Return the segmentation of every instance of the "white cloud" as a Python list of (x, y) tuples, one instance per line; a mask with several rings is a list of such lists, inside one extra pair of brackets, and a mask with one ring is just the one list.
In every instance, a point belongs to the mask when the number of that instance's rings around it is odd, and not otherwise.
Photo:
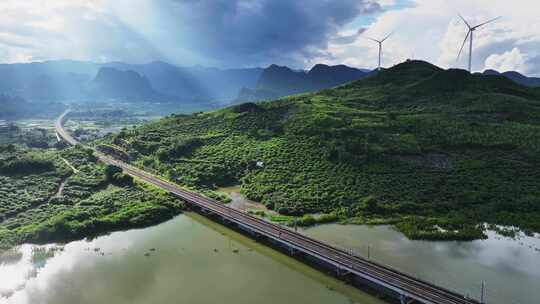
[(103, 58), (134, 62), (161, 60), (190, 65), (197, 64), (228, 66), (264, 65), (272, 63), (289, 64), (296, 67), (305, 59), (324, 52), (328, 40), (345, 24), (362, 14), (370, 14), (381, 11), (381, 6), (372, 0), (310, 0), (308, 5), (297, 1), (281, 0), (228, 0), (224, 1), (204, 0), (46, 0), (1, 0), (0, 5), (0, 56), (0, 61), (11, 62), (20, 60), (61, 59), (99, 60)]
[(395, 0), (378, 0), (377, 3), (378, 3), (382, 6), (384, 7), (387, 6), (391, 6), (396, 4), (398, 2)]
[(507, 71), (517, 71), (523, 73), (527, 73), (526, 60), (526, 56), (517, 48), (515, 48), (510, 51), (505, 52), (501, 54), (493, 54), (488, 57), (485, 62), (486, 68), (497, 70), (502, 72)]
[[(135, 62), (143, 62), (161, 58), (157, 49), (147, 43), (146, 39), (125, 22), (116, 14), (115, 9), (121, 4), (126, 5), (124, 0), (109, 1), (105, 0), (50, 0), (46, 1), (38, 0), (1, 0), (0, 5), (0, 12), (2, 16), (0, 20), (0, 62), (8, 63), (38, 61), (56, 59), (68, 59), (98, 61), (102, 58)], [(141, 7), (143, 2), (139, 0), (140, 5), (135, 4), (131, 1), (129, 14), (140, 16), (149, 12)]]
[[(455, 60), (467, 30), (457, 15), (459, 11), (474, 24), (502, 14), (502, 19), (475, 32), (473, 70), (496, 67), (517, 69), (526, 73), (540, 75), (540, 3), (536, 0), (514, 0), (511, 4), (504, 0), (412, 0), (408, 3), (395, 0), (364, 0), (357, 3), (377, 3), (387, 10), (344, 26), (332, 16), (340, 16), (338, 20), (349, 20), (349, 8), (356, 0), (334, 2), (323, 0), (316, 3), (339, 3), (334, 11), (325, 4), (319, 7), (311, 4), (307, 13), (299, 14), (311, 22), (299, 22), (293, 13), (306, 8), (302, 4), (286, 11), (293, 15), (284, 14), (284, 8), (277, 6), (258, 23), (257, 13), (265, 8), (263, 3), (276, 5), (274, 0), (238, 0), (238, 9), (225, 14), (219, 6), (229, 2), (205, 0), (207, 11), (191, 11), (179, 16), (163, 3), (203, 3), (189, 0), (113, 0), (1, 0), (0, 8), (0, 62), (15, 62), (48, 59), (117, 60), (140, 62), (155, 60), (165, 60), (185, 64), (248, 65), (277, 62), (283, 56), (293, 57), (292, 62), (304, 62), (306, 66), (321, 62), (374, 68), (377, 62), (377, 45), (361, 36), (380, 38), (393, 31), (394, 35), (384, 44), (383, 65), (390, 66), (411, 57), (427, 60), (443, 67), (466, 67), (467, 48), (460, 61)], [(234, 23), (230, 35), (212, 36), (217, 25), (188, 21), (193, 19), (216, 20), (225, 24)], [(327, 18), (331, 28), (321, 26), (319, 21), (324, 10), (331, 10)], [(364, 25), (375, 17), (374, 21), (360, 33), (357, 28), (351, 28), (350, 24)], [(290, 44), (293, 48), (276, 48), (272, 41), (279, 38), (279, 43)], [(231, 43), (234, 48), (226, 47), (225, 43)], [(228, 62), (229, 56), (238, 61)], [(245, 21), (246, 15), (254, 17)], [(524, 62), (517, 62), (520, 56)], [(284, 0), (278, 3), (290, 3)]]
[[(386, 33), (396, 30), (395, 35), (387, 41), (384, 47), (384, 66), (390, 66), (412, 57), (429, 61), (441, 66), (465, 68), (468, 55), (468, 47), (459, 61), (456, 60), (459, 49), (467, 32), (467, 28), (458, 17), (459, 11), (472, 23), (477, 24), (502, 14), (503, 18), (476, 31), (474, 39), (473, 70), (482, 70), (486, 68), (484, 64), (487, 58), (494, 54), (504, 54), (518, 47), (525, 61), (522, 65), (517, 67), (531, 72), (540, 70), (540, 67), (523, 67), (534, 63), (528, 58), (538, 58), (540, 53), (540, 3), (536, 0), (516, 0), (511, 3), (505, 0), (455, 0), (451, 1), (441, 0), (416, 0), (409, 6), (400, 10), (387, 11), (379, 16), (368, 28), (364, 35), (374, 37), (383, 37)], [(330, 44), (328, 48), (329, 57), (321, 57), (314, 60), (330, 63), (345, 63), (362, 67), (375, 67), (377, 60), (377, 46), (367, 40), (361, 38), (349, 44)]]
[(89, 27), (89, 23), (81, 20), (88, 18), (95, 20), (104, 16), (102, 9), (104, 0), (60, 0), (50, 1), (28, 0), (24, 1), (16, 0), (2, 0), (0, 4), (0, 12), (2, 16), (0, 20), (0, 34), (1, 62), (14, 62), (38, 60), (44, 58), (48, 59), (55, 58), (90, 59), (83, 49), (85, 34), (85, 27)]

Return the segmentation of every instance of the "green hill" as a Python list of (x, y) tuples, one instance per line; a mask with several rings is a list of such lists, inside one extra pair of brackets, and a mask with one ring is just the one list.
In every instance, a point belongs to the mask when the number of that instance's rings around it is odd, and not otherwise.
[(138, 165), (157, 172), (178, 183), (204, 189), (233, 184), (241, 184), (244, 195), (286, 215), (302, 215), (308, 213), (331, 213), (341, 219), (357, 223), (392, 223), (411, 238), (434, 239), (471, 239), (484, 237), (484, 223), (518, 226), (527, 232), (540, 232), (540, 91), (520, 86), (501, 76), (472, 75), (460, 70), (444, 70), (425, 62), (408, 61), (369, 77), (335, 88), (258, 104), (248, 103), (213, 112), (190, 115), (174, 115), (144, 126), (123, 131), (106, 139), (110, 143), (128, 152)]
[[(123, 175), (113, 171), (121, 169), (99, 164), (91, 151), (78, 146), (62, 150), (39, 148), (30, 148), (16, 138), (21, 138), (27, 134), (22, 132), (14, 139), (15, 143), (0, 144), (0, 256), (7, 250), (17, 245), (25, 243), (45, 243), (70, 241), (113, 231), (152, 225), (169, 219), (182, 211), (184, 204), (161, 191), (147, 185), (132, 180)], [(6, 136), (0, 133), (0, 139)]]

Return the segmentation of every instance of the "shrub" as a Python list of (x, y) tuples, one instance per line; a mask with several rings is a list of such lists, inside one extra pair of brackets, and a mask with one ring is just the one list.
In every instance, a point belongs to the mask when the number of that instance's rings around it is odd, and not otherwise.
[(0, 164), (0, 173), (9, 174), (15, 174), (19, 175), (26, 174), (37, 174), (49, 171), (54, 171), (55, 167), (52, 161), (44, 159), (35, 158), (33, 157), (24, 156), (22, 157), (13, 159)]

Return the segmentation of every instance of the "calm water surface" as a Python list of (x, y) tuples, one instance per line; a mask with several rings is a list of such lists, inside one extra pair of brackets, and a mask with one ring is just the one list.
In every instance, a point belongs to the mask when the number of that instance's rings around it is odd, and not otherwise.
[(180, 216), (170, 221), (151, 228), (114, 233), (91, 241), (72, 242), (60, 248), (50, 245), (36, 250), (34, 246), (23, 245), (0, 260), (0, 303), (64, 304), (83, 303), (131, 303), (187, 303), (191, 304), (224, 303), (246, 304), (305, 303), (315, 304), (320, 303), (350, 303), (373, 304), (382, 302), (298, 262), (194, 214)]
[[(517, 240), (504, 237), (488, 232), (489, 239), (470, 242), (430, 242), (409, 240), (401, 233), (388, 226), (371, 227), (367, 226), (328, 224), (300, 230), (304, 234), (335, 245), (360, 256), (368, 257), (368, 244), (371, 259), (380, 263), (389, 265), (405, 272), (478, 299), (481, 292), (481, 282), (485, 281), (485, 297), (488, 304), (540, 304), (540, 236), (528, 237), (521, 234)], [(223, 192), (229, 194), (237, 205), (252, 203), (239, 193), (239, 187), (225, 188)]]
[[(90, 241), (73, 242), (61, 247), (53, 245), (41, 246), (24, 245), (0, 258), (0, 303), (52, 303), (56, 304), (89, 303), (256, 303), (322, 303), (354, 303), (369, 304), (382, 302), (277, 252), (195, 214), (188, 214), (151, 228), (119, 232)], [(525, 237), (515, 240), (490, 234), (488, 240), (468, 242), (428, 242), (408, 240), (400, 233), (387, 226), (374, 227), (330, 224), (299, 231), (366, 257), (369, 243), (371, 259), (460, 292), (478, 298), (482, 279), (486, 281), (486, 303), (501, 304), (540, 304), (540, 237)]]
[(404, 235), (387, 226), (379, 226), (375, 227), (331, 224), (310, 228), (302, 231), (303, 233), (352, 251), (356, 254), (366, 257), (368, 249), (370, 243), (370, 255), (373, 260), (395, 267), (403, 271), (471, 296), (479, 299), (482, 279), (486, 281), (486, 289), (487, 303), (494, 304), (540, 304), (540, 237), (527, 237), (523, 236), (518, 240), (498, 236), (493, 233), (489, 233), (489, 239), (470, 242), (429, 242), (408, 240)]

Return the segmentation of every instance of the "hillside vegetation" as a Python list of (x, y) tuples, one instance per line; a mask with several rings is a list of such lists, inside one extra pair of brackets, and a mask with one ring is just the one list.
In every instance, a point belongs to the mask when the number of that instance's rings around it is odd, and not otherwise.
[(70, 148), (60, 151), (52, 149), (30, 149), (26, 145), (0, 145), (0, 251), (24, 242), (52, 242), (76, 239), (116, 230), (155, 224), (172, 217), (180, 212), (182, 208), (181, 202), (160, 191), (141, 184), (118, 171), (118, 168), (106, 166), (98, 163), (91, 151), (78, 147)]
[(335, 218), (354, 223), (393, 224), (411, 238), (426, 239), (472, 239), (485, 237), (485, 224), (517, 226), (529, 233), (540, 231), (540, 91), (520, 86), (501, 76), (471, 75), (463, 70), (444, 70), (422, 61), (409, 61), (372, 76), (335, 88), (258, 104), (248, 103), (213, 112), (190, 115), (174, 115), (141, 127), (127, 129), (105, 139), (106, 143), (128, 153), (136, 164), (159, 173), (180, 184), (205, 189), (213, 189), (217, 186), (241, 184), (243, 193), (250, 199), (259, 201), (284, 215), (303, 215), (309, 213), (325, 213)]

